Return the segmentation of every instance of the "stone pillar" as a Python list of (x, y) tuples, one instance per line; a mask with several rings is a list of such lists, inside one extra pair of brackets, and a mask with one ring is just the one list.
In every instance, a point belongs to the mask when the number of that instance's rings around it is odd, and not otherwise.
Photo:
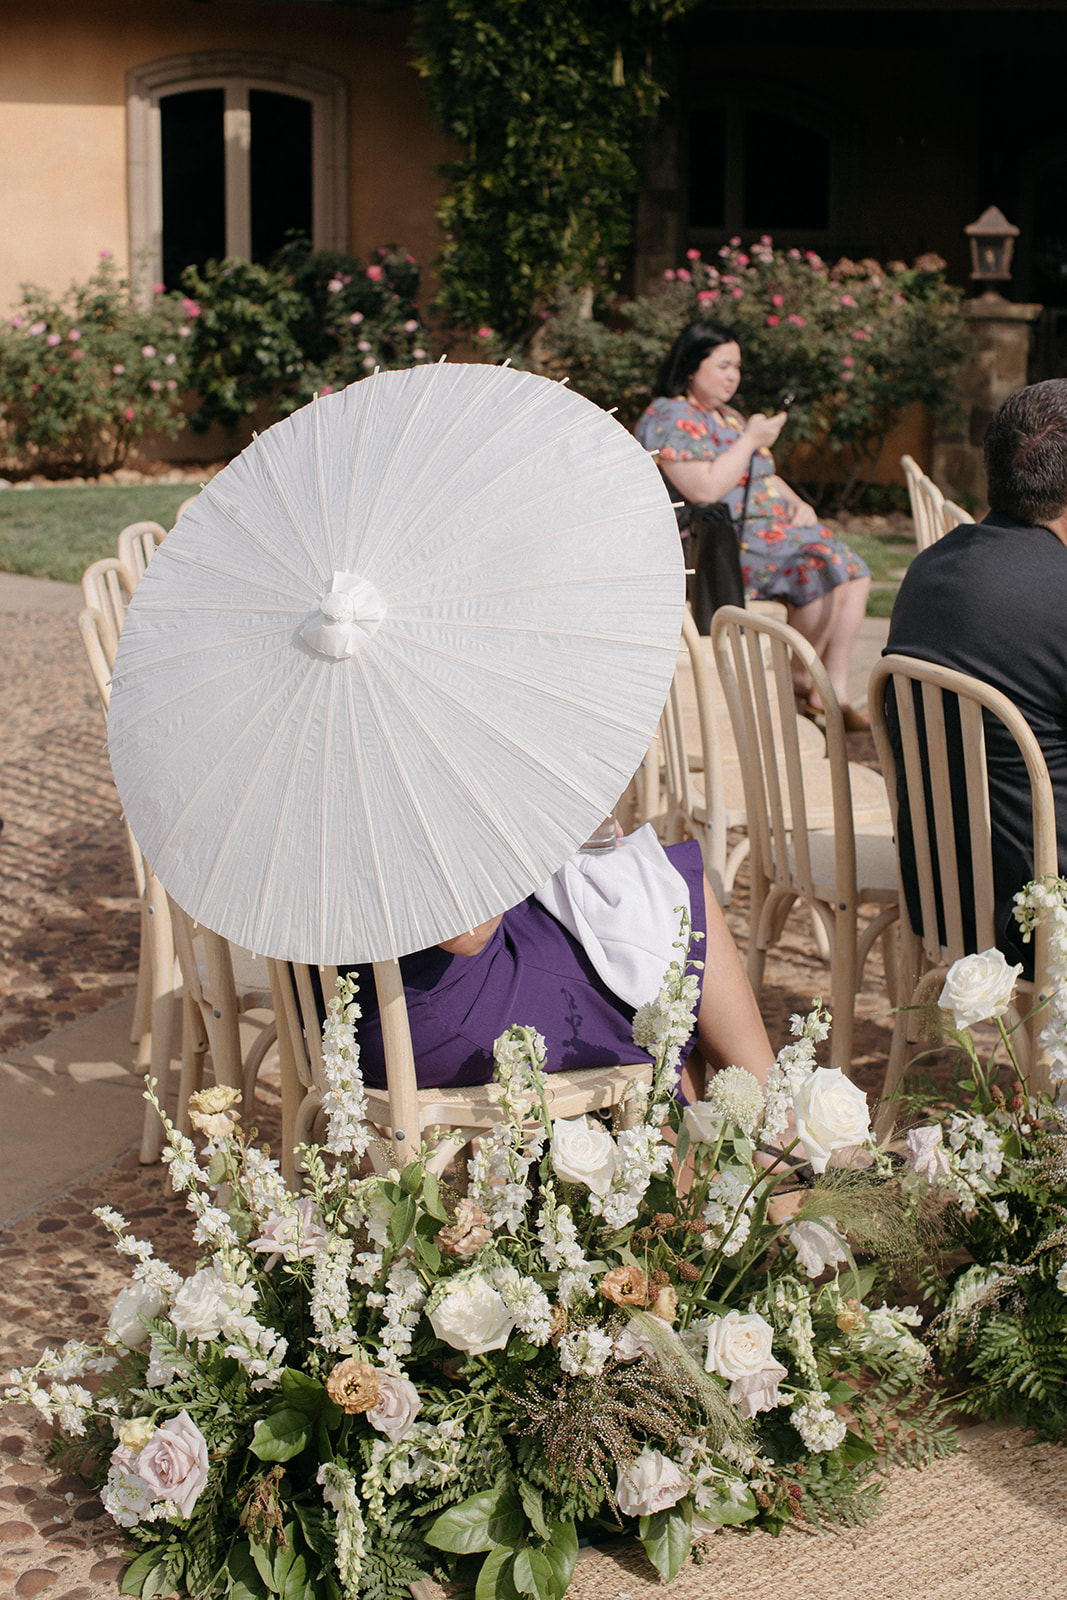
[(973, 332), (973, 348), (963, 370), (960, 388), (963, 419), (951, 429), (939, 424), (935, 435), (931, 476), (948, 498), (959, 501), (978, 515), (984, 512), (986, 490), (982, 448), (985, 431), (992, 414), (1010, 393), (1026, 384), (1032, 327), (1043, 308), (1037, 304), (1013, 304), (992, 293), (964, 303), (964, 314)]

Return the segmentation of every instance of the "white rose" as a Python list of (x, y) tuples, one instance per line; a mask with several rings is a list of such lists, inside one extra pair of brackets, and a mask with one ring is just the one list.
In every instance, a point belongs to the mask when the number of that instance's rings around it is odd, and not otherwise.
[(932, 1183), (950, 1174), (949, 1153), (943, 1143), (941, 1127), (938, 1123), (910, 1129), (905, 1137), (905, 1157), (915, 1173)]
[(842, 1239), (829, 1222), (830, 1218), (823, 1221), (804, 1220), (789, 1227), (789, 1237), (797, 1253), (798, 1262), (804, 1269), (810, 1278), (816, 1278), (828, 1267), (833, 1267), (847, 1262), (848, 1258), (842, 1247)]
[(722, 1116), (715, 1114), (712, 1106), (706, 1100), (690, 1104), (685, 1108), (683, 1120), (692, 1142), (713, 1145), (717, 1142), (722, 1130)]
[(771, 1355), (773, 1328), (760, 1315), (732, 1310), (720, 1317), (709, 1319), (707, 1326), (707, 1347), (705, 1370), (733, 1380), (763, 1371), (775, 1364)]
[(185, 1281), (175, 1297), (169, 1316), (176, 1329), (193, 1339), (208, 1340), (218, 1337), (226, 1309), (223, 1287), (213, 1267), (200, 1270)]
[(131, 1349), (139, 1348), (149, 1338), (149, 1331), (142, 1318), (156, 1318), (165, 1308), (166, 1298), (155, 1285), (135, 1280), (120, 1292), (113, 1307), (108, 1323), (108, 1337), (111, 1342), (123, 1344)]
[(869, 1133), (870, 1123), (869, 1110), (865, 1094), (837, 1068), (818, 1068), (810, 1073), (792, 1097), (797, 1131), (811, 1165), (818, 1174), (824, 1172), (831, 1152), (863, 1143)]
[(407, 1436), (421, 1407), (421, 1400), (414, 1384), (405, 1378), (384, 1372), (378, 1372), (379, 1396), (376, 1405), (365, 1413), (366, 1419), (374, 1428), (388, 1436), (393, 1443)]
[(1009, 1006), (1016, 982), (1023, 969), (1021, 963), (1010, 967), (1002, 953), (995, 948), (982, 953), (962, 957), (949, 968), (938, 1002), (941, 1008), (952, 1012), (957, 1029), (969, 1028), (982, 1021), (1002, 1016)]
[(454, 1348), (473, 1354), (504, 1347), (515, 1325), (515, 1320), (500, 1294), (478, 1275), (462, 1280), (448, 1290), (428, 1318), (437, 1337)]
[(775, 1408), (779, 1403), (779, 1383), (789, 1375), (787, 1369), (773, 1359), (769, 1365), (757, 1372), (735, 1379), (731, 1384), (728, 1397), (743, 1418), (752, 1419), (757, 1413)]
[(645, 1450), (632, 1464), (619, 1474), (615, 1491), (615, 1498), (619, 1511), (626, 1516), (637, 1517), (652, 1515), (674, 1505), (687, 1494), (689, 1486), (686, 1478), (676, 1464), (658, 1450)]
[(556, 1119), (552, 1125), (551, 1160), (557, 1176), (564, 1181), (583, 1183), (599, 1196), (607, 1195), (618, 1163), (618, 1152), (613, 1139), (606, 1129), (598, 1124), (590, 1124), (585, 1116), (574, 1119)]

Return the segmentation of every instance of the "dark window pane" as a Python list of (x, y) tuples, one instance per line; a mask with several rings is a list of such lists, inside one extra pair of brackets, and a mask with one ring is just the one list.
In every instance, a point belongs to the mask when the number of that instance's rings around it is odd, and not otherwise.
[(1067, 156), (1062, 154), (1047, 161), (1038, 170), (1035, 177), (1033, 226), (1033, 262), (1030, 292), (1034, 298), (1047, 305), (1067, 306), (1067, 176)]
[(252, 258), (256, 261), (267, 261), (285, 242), (287, 234), (293, 231), (312, 236), (312, 103), (306, 99), (255, 88), (248, 93), (251, 118), (251, 188)]
[(689, 226), (693, 228), (717, 228), (725, 225), (726, 112), (723, 108), (699, 112), (699, 118), (691, 121), (689, 143)]
[(826, 229), (829, 225), (829, 141), (821, 134), (789, 119), (761, 111), (745, 111), (745, 152), (743, 224), (746, 228)]
[(202, 268), (209, 259), (223, 257), (225, 248), (224, 94), (222, 87), (184, 92), (160, 98), (163, 217), (163, 279), (169, 289), (179, 288), (182, 269), (191, 264)]

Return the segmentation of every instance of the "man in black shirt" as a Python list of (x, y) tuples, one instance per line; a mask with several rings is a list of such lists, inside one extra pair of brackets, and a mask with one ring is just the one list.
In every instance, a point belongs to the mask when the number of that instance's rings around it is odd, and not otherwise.
[[(886, 653), (898, 653), (945, 665), (985, 681), (1010, 696), (1030, 725), (1042, 748), (1054, 788), (1061, 870), (1067, 870), (1067, 380), (1050, 380), (1014, 392), (995, 413), (985, 437), (985, 455), (990, 511), (982, 523), (961, 525), (916, 557), (903, 581), (892, 614)], [(1032, 947), (1022, 945), (1012, 913), (1013, 896), (1034, 875), (1030, 784), (1018, 749), (997, 721), (986, 717), (986, 731), (998, 943), (1010, 959), (1032, 963)], [(910, 828), (902, 811), (900, 831), (902, 867), (914, 926), (922, 925), (908, 872)]]

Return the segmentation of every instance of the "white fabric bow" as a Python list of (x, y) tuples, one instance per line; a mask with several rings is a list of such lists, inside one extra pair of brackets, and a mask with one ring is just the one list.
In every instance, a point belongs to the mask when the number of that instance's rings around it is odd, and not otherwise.
[(679, 908), (689, 904), (688, 884), (663, 851), (650, 823), (619, 840), (615, 850), (575, 853), (534, 895), (582, 945), (596, 970), (614, 994), (635, 1008), (659, 995), (667, 967), (680, 954), (674, 947), (680, 932)]
[(329, 588), (301, 626), (300, 637), (316, 652), (333, 659), (343, 659), (352, 656), (378, 628), (386, 613), (386, 606), (375, 586), (355, 573), (335, 572)]

